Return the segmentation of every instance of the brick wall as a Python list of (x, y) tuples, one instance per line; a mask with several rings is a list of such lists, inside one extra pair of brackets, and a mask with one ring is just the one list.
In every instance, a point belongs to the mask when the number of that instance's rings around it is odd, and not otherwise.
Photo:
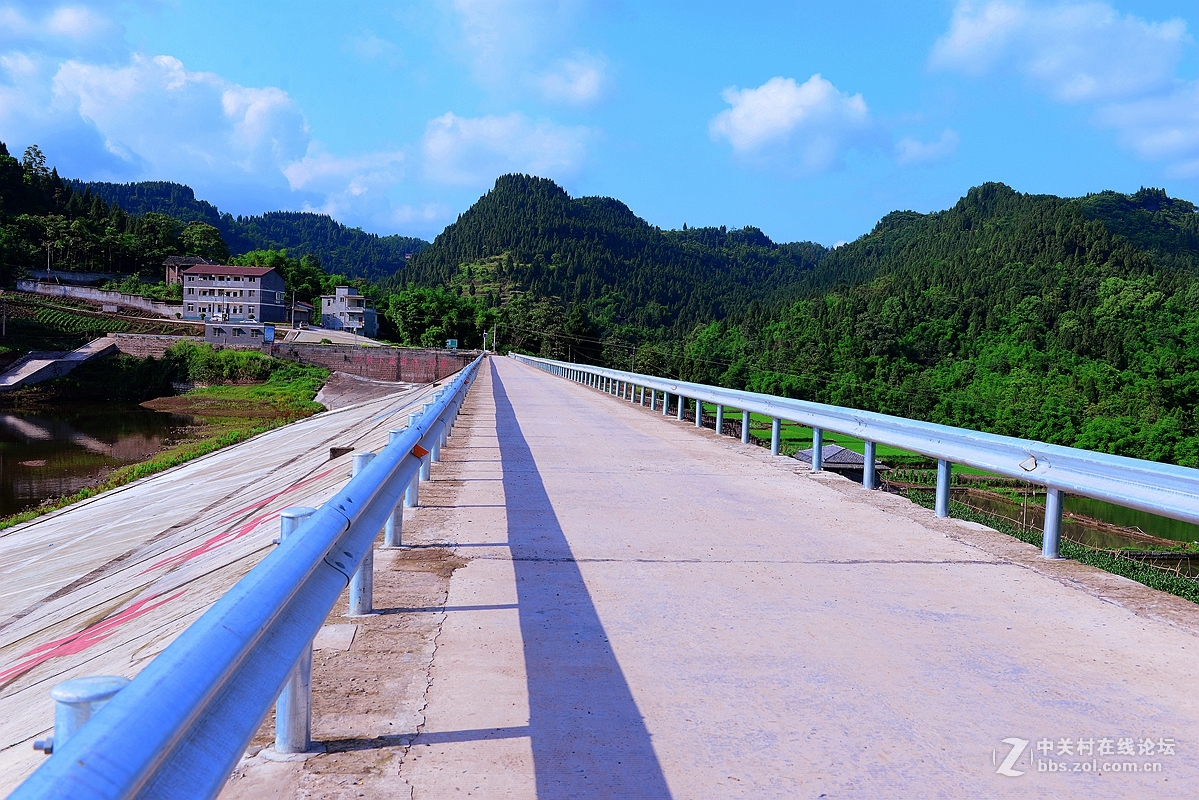
[(349, 346), (276, 343), (268, 350), (272, 355), (377, 380), (428, 383), (448, 377), (470, 363), (478, 355), (472, 352), (431, 349), (381, 347), (366, 348)]

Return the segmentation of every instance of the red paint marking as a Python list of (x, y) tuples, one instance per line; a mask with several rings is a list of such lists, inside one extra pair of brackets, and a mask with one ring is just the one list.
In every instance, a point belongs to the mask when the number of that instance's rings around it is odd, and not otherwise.
[[(139, 576), (163, 567), (176, 567), (247, 535), (261, 525), (279, 516), (279, 511), (271, 511), (254, 517), (236, 528), (219, 533), (193, 548), (182, 553), (159, 560), (142, 571)], [(324, 478), (336, 471), (336, 467), (300, 481), (276, 493), (237, 510), (220, 520), (218, 524), (225, 523), (249, 512), (260, 509), (279, 498)]]
[(119, 627), (187, 593), (185, 589), (155, 603), (151, 604), (159, 595), (153, 595), (137, 602), (116, 614), (90, 626), (84, 630), (33, 648), (19, 657), (28, 659), (0, 673), (0, 685), (51, 659), (80, 653), (114, 634)]

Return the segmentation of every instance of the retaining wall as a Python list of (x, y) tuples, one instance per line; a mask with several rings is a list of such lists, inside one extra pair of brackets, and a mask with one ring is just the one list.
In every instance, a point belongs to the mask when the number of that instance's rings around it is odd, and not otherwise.
[(108, 333), (107, 337), (114, 341), (119, 351), (124, 354), (144, 358), (150, 357), (157, 358), (162, 358), (168, 348), (181, 340), (187, 340), (199, 343), (203, 342), (203, 338), (180, 336), (120, 333)]
[[(388, 347), (361, 347), (334, 345), (276, 343), (259, 347), (241, 347), (237, 349), (258, 349), (273, 356), (377, 380), (429, 383), (446, 378), (469, 364), (479, 353), (471, 351)], [(195, 337), (118, 333), (109, 333), (108, 338), (114, 342), (121, 353), (143, 358), (148, 357), (161, 358), (169, 347), (182, 339), (202, 343), (202, 339)]]
[(469, 364), (478, 354), (473, 352), (430, 349), (383, 347), (361, 347), (334, 345), (316, 345), (276, 343), (262, 349), (275, 356), (377, 380), (428, 383), (446, 378)]
[(173, 319), (182, 314), (183, 305), (170, 305), (135, 295), (124, 294), (120, 292), (100, 290), (93, 287), (64, 285), (24, 279), (17, 281), (17, 290), (49, 296), (78, 299), (105, 304), (137, 309), (148, 313)]

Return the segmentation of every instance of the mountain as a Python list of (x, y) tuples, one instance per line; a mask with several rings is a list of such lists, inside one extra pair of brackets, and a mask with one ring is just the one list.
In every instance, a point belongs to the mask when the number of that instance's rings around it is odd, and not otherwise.
[(1103, 451), (1199, 466), (1199, 263), (1193, 235), (1199, 218), (1190, 202), (1169, 199), (1158, 189), (1123, 195), (1110, 192), (1076, 199), (1024, 194), (994, 183), (973, 188), (951, 209), (930, 214), (895, 212), (884, 217), (870, 233), (827, 254), (804, 278), (802, 298), (764, 319), (746, 322), (715, 321), (689, 334), (672, 367), (685, 377)]
[(645, 222), (620, 201), (605, 197), (572, 198), (551, 180), (522, 175), (507, 175), (412, 259), (410, 267), (387, 281), (393, 289), (408, 283), (423, 287), (450, 284), (463, 266), (496, 258), (503, 280), (535, 296), (559, 298), (565, 306), (584, 305), (602, 326), (631, 325), (665, 335), (681, 335), (700, 322), (740, 313), (754, 304), (775, 304), (796, 297), (804, 273), (811, 270), (827, 252), (822, 246), (811, 243), (777, 245), (756, 228), (733, 229), (712, 228), (665, 231)]
[(375, 280), (386, 277), (405, 267), (409, 258), (429, 245), (422, 239), (395, 235), (381, 236), (343, 225), (327, 215), (304, 212), (269, 212), (261, 215), (236, 217), (219, 211), (216, 206), (196, 198), (192, 189), (186, 185), (160, 181), (123, 184), (71, 181), (72, 188), (80, 192), (85, 191), (136, 216), (152, 213), (166, 214), (183, 222), (204, 222), (217, 228), (234, 256), (258, 249), (287, 249), (291, 256), (315, 255), (329, 272)]

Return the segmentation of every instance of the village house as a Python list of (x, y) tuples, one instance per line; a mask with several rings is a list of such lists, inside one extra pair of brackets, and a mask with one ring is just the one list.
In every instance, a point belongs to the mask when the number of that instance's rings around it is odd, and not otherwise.
[(321, 315), (321, 327), (334, 330), (344, 330), (369, 337), (374, 337), (377, 332), (377, 318), (375, 309), (367, 305), (365, 297), (361, 296), (354, 287), (339, 286), (335, 288), (335, 294), (322, 296)]
[(284, 278), (274, 268), (215, 265), (194, 265), (183, 270), (183, 318), (190, 320), (268, 322), (287, 322)]

